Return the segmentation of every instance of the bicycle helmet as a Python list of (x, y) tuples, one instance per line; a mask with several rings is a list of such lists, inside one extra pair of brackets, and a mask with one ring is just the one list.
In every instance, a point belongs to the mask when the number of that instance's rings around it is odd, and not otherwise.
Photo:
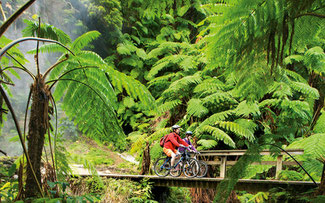
[(189, 135), (193, 135), (192, 131), (186, 131), (186, 133), (184, 134)]
[(182, 128), (178, 125), (173, 125), (171, 128), (173, 131), (177, 129)]

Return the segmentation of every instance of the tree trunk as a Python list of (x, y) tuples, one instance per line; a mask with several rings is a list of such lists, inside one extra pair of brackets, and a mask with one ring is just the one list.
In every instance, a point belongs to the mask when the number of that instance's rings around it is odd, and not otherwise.
[(143, 153), (143, 156), (141, 170), (140, 175), (142, 175), (149, 174), (150, 170), (150, 160), (151, 162), (150, 155), (150, 147), (149, 142), (146, 142), (146, 147)]
[(316, 193), (316, 195), (325, 195), (325, 161), (323, 164), (323, 170), (322, 174), (321, 181), (320, 185)]
[[(41, 170), (40, 172), (42, 151), (44, 145), (44, 141), (45, 135), (47, 128), (48, 108), (49, 102), (48, 86), (45, 85), (39, 77), (37, 77), (32, 87), (32, 101), (30, 118), (29, 125), (29, 130), (27, 138), (28, 142), (28, 154), (30, 158), (32, 166), (35, 172), (39, 184), (41, 184)], [(32, 197), (39, 196), (40, 192), (39, 193), (39, 188), (36, 181), (34, 179), (32, 170), (27, 163), (26, 180), (26, 187), (25, 193), (26, 197)]]

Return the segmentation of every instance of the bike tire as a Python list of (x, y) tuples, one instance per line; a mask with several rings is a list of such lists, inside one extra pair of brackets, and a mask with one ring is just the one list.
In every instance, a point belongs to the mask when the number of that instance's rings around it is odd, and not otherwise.
[(201, 160), (197, 161), (199, 162), (200, 170), (197, 176), (195, 177), (202, 178), (200, 177), (205, 177), (207, 173), (208, 169), (208, 165), (203, 161), (199, 161)]
[(191, 177), (189, 178), (196, 177), (199, 172), (199, 164), (197, 160), (193, 158), (188, 158), (190, 159), (184, 160), (183, 165), (183, 172), (186, 177)]
[(164, 177), (168, 175), (170, 171), (170, 161), (166, 162), (166, 158), (160, 158), (155, 162), (154, 166), (154, 170), (155, 174), (161, 177)]
[(179, 177), (181, 175), (183, 168), (182, 167), (182, 163), (180, 163), (175, 167), (177, 168), (171, 168), (169, 174), (174, 177)]

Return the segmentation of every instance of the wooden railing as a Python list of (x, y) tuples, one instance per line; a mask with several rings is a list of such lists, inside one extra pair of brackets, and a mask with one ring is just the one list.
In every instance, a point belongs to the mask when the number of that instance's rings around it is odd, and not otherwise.
[[(204, 157), (207, 158), (204, 160), (209, 160), (214, 159), (211, 161), (204, 161), (209, 165), (220, 165), (220, 177), (223, 178), (226, 176), (226, 169), (227, 165), (235, 165), (236, 161), (230, 160), (226, 160), (231, 156), (241, 156), (245, 154), (247, 150), (207, 150), (205, 151), (200, 151), (200, 158)], [(283, 161), (283, 156), (288, 154), (284, 153), (286, 152), (281, 152), (277, 157), (277, 161), (264, 161), (251, 163), (254, 165), (276, 165), (276, 179), (280, 178), (279, 177), (279, 174), (283, 167), (283, 165), (297, 165), (297, 164), (294, 160), (290, 161)], [(301, 155), (305, 152), (304, 151), (303, 149), (287, 149), (286, 151), (291, 155)], [(271, 155), (271, 151), (267, 150), (260, 151), (260, 155)]]

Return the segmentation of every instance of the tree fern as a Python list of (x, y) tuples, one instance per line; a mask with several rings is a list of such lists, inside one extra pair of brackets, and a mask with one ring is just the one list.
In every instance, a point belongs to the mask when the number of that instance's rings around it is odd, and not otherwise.
[[(106, 63), (101, 57), (93, 52), (79, 50), (85, 47), (100, 35), (95, 31), (84, 34), (67, 46), (75, 48), (75, 56), (70, 56), (68, 60), (55, 67), (51, 74), (52, 79), (51, 83), (58, 83), (54, 95), (58, 101), (64, 96), (63, 107), (69, 117), (74, 119), (74, 122), (82, 132), (95, 139), (111, 141), (121, 148), (125, 147), (123, 141), (125, 136), (117, 121), (116, 113), (117, 107), (117, 100), (116, 96), (118, 92), (124, 91), (137, 100), (144, 102), (144, 106), (155, 108), (154, 100), (149, 92), (142, 84), (131, 77), (117, 71)], [(55, 32), (44, 33), (44, 36), (49, 36), (53, 38), (59, 38), (62, 33), (54, 28)], [(34, 30), (33, 24), (29, 24), (26, 29), (26, 34)], [(63, 35), (60, 39), (70, 43)], [(59, 59), (64, 58), (63, 54)]]

